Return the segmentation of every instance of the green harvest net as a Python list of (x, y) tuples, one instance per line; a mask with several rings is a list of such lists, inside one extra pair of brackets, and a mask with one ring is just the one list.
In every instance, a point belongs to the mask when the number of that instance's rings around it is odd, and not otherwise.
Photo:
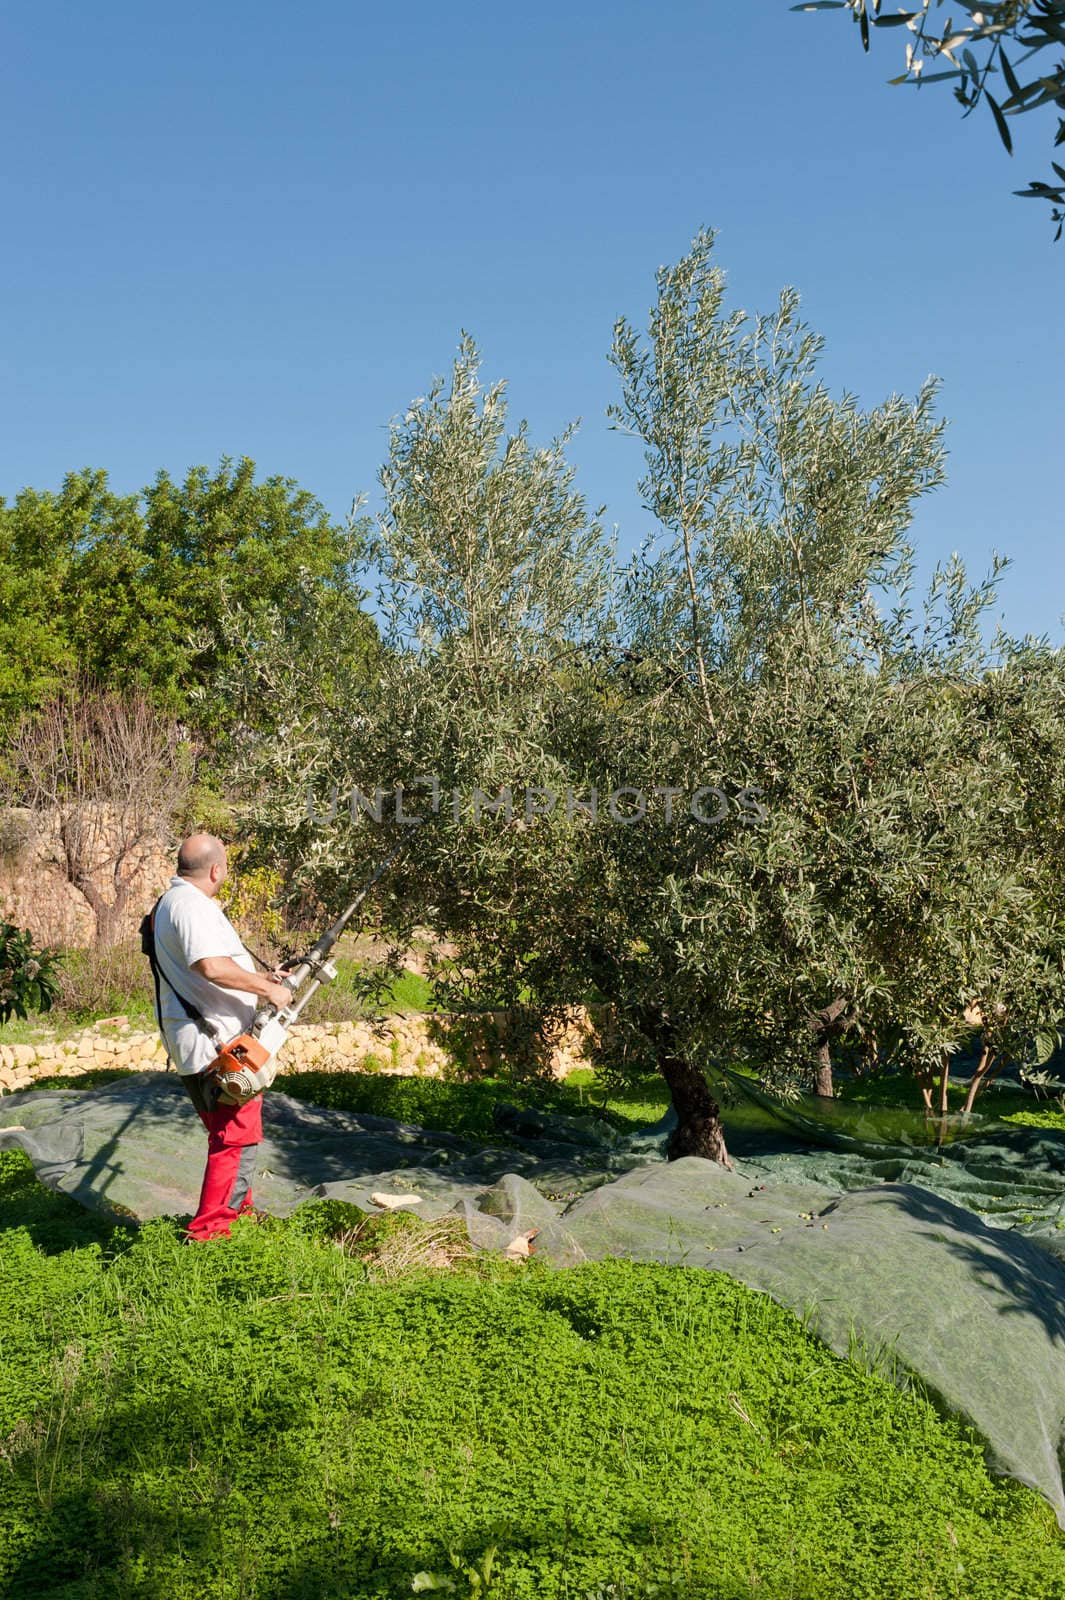
[[(594, 1119), (500, 1111), (505, 1149), (375, 1116), (321, 1109), (273, 1092), (268, 1096), (255, 1197), (258, 1207), (282, 1216), (310, 1198), (335, 1197), (375, 1212), (374, 1194), (420, 1196), (409, 1208), (427, 1219), (459, 1214), (476, 1246), (501, 1250), (535, 1229), (534, 1252), (562, 1265), (610, 1255), (725, 1271), (795, 1311), (833, 1350), (880, 1365), (900, 1384), (915, 1375), (945, 1410), (966, 1420), (984, 1439), (991, 1470), (1014, 1477), (1045, 1494), (1065, 1528), (1065, 1134), (974, 1120), (964, 1131), (950, 1123), (943, 1144), (931, 1143), (922, 1117), (836, 1105), (814, 1111), (761, 1101), (745, 1085), (744, 1098), (725, 1115), (734, 1172), (698, 1159), (664, 1161), (665, 1122), (626, 1138)], [(174, 1077), (141, 1073), (98, 1091), (34, 1091), (7, 1096), (0, 1103), (0, 1147), (18, 1145), (28, 1153), (42, 1181), (92, 1207), (122, 1209), (141, 1218), (190, 1213), (198, 1195), (206, 1141), (191, 1104)]]

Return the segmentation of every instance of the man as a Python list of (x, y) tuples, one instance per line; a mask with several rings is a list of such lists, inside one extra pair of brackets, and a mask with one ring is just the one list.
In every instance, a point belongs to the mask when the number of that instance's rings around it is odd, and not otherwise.
[(195, 833), (183, 841), (178, 854), (177, 871), (154, 913), (154, 950), (158, 970), (159, 1020), (164, 1041), (208, 1134), (208, 1153), (198, 1208), (188, 1227), (189, 1238), (201, 1240), (228, 1234), (234, 1217), (252, 1209), (251, 1183), (262, 1130), (261, 1095), (238, 1107), (219, 1101), (219, 1086), (208, 1068), (222, 1044), (247, 1029), (261, 1000), (282, 1007), (292, 996), (276, 974), (257, 974), (253, 959), (215, 898), (228, 872), (226, 849), (220, 840), (208, 833)]

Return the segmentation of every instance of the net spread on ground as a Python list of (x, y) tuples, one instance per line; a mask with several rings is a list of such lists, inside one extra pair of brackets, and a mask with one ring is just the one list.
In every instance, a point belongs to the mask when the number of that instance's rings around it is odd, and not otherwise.
[[(983, 1437), (991, 1470), (1014, 1477), (1044, 1494), (1065, 1526), (1065, 1134), (976, 1120), (937, 1146), (920, 1116), (834, 1104), (816, 1112), (761, 1102), (748, 1088), (725, 1118), (735, 1171), (699, 1159), (664, 1161), (665, 1123), (627, 1136), (592, 1117), (566, 1117), (499, 1108), (500, 1146), (371, 1116), (318, 1108), (277, 1093), (268, 1094), (255, 1197), (259, 1208), (284, 1216), (309, 1199), (335, 1197), (374, 1213), (389, 1196), (419, 1196), (407, 1206), (427, 1220), (458, 1214), (478, 1248), (505, 1250), (535, 1230), (534, 1252), (561, 1266), (611, 1256), (726, 1272), (791, 1309), (835, 1352), (866, 1360), (905, 1386), (913, 1374), (942, 1409), (964, 1420)], [(23, 1147), (44, 1183), (94, 1207), (147, 1218), (187, 1214), (195, 1207), (206, 1149), (203, 1130), (183, 1089), (172, 1077), (142, 1073), (94, 1091), (40, 1090), (6, 1096), (0, 1104), (0, 1147)]]

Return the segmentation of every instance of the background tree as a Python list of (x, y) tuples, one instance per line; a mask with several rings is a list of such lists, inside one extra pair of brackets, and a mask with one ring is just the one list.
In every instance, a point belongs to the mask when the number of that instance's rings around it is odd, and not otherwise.
[[(859, 27), (864, 50), (869, 51), (871, 29), (906, 27), (912, 36), (906, 45), (904, 74), (891, 80), (893, 84), (953, 82), (955, 97), (968, 115), (983, 99), (991, 113), (1001, 140), (1009, 154), (1013, 147), (1008, 119), (1051, 105), (1065, 112), (1065, 0), (992, 0), (985, 4), (961, 0), (950, 7), (946, 21), (938, 21), (944, 0), (922, 0), (912, 9), (881, 13), (881, 0), (809, 0), (790, 9), (800, 11), (847, 9)], [(1059, 240), (1065, 225), (1065, 167), (1053, 160), (1053, 181), (1035, 180), (1017, 194), (1051, 202)], [(1065, 145), (1065, 117), (1059, 117), (1054, 145)], [(1061, 58), (1052, 64), (1046, 58), (1049, 51), (1063, 51)], [(932, 63), (936, 70), (924, 72), (925, 63)]]
[[(358, 646), (372, 653), (376, 629), (362, 607), (364, 592), (353, 583), (352, 566), (361, 538), (359, 527), (334, 526), (319, 503), (291, 480), (275, 476), (257, 483), (252, 461), (223, 459), (215, 473), (193, 467), (179, 484), (163, 472), (141, 496), (118, 496), (110, 489), (106, 473), (88, 470), (68, 475), (59, 493), (24, 490), (10, 507), (0, 504), (0, 592), (8, 602), (0, 634), (7, 647), (0, 670), (0, 712), (11, 718), (46, 699), (49, 692), (76, 671), (113, 690), (134, 684), (161, 709), (195, 726), (202, 739), (217, 741), (232, 718), (215, 685), (237, 646), (223, 622), (238, 604), (248, 641), (265, 613), (293, 612), (313, 589), (338, 614)], [(268, 709), (248, 700), (243, 713), (252, 719)]]
[[(275, 476), (256, 484), (254, 462), (224, 458), (215, 474), (197, 466), (178, 484), (163, 471), (144, 493), (143, 569), (153, 592), (153, 618), (163, 618), (162, 633), (172, 660), (168, 676), (183, 710), (206, 733), (215, 737), (231, 719), (228, 706), (215, 687), (219, 673), (232, 657), (222, 615), (239, 605), (243, 625), (253, 640), (261, 618), (272, 609), (284, 614), (304, 601), (308, 587), (319, 588), (335, 610), (342, 611), (354, 651), (371, 649), (377, 630), (361, 608), (365, 593), (352, 582), (352, 564), (360, 548), (361, 526), (341, 527), (332, 522), (319, 502), (292, 480)], [(248, 705), (245, 712), (254, 716), (258, 708)]]
[[(5, 603), (0, 609), (0, 712), (9, 724), (27, 709), (41, 704), (78, 669), (78, 652), (70, 626), (69, 607), (73, 604), (78, 554), (105, 530), (117, 529), (116, 539), (128, 543), (140, 531), (135, 497), (119, 498), (108, 489), (106, 473), (87, 471), (68, 475), (59, 494), (25, 489), (10, 506), (0, 503), (0, 588)], [(109, 606), (100, 596), (97, 604), (102, 618)]]
[(123, 696), (76, 681), (37, 713), (24, 715), (12, 738), (5, 798), (11, 804), (28, 808), (40, 829), (56, 831), (62, 864), (68, 881), (84, 896), (94, 914), (96, 945), (106, 948), (121, 936), (136, 873), (155, 854), (172, 843), (173, 820), (181, 811), (191, 783), (191, 750), (175, 722), (161, 714), (145, 694), (132, 691)]

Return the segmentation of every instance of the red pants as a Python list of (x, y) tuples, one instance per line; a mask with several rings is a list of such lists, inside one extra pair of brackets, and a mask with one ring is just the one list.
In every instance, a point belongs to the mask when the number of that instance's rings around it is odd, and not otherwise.
[(257, 1147), (262, 1137), (262, 1096), (258, 1095), (240, 1107), (218, 1102), (218, 1085), (206, 1072), (183, 1076), (183, 1081), (208, 1134), (208, 1153), (197, 1211), (188, 1226), (188, 1237), (202, 1240), (229, 1234), (231, 1224), (237, 1216), (253, 1209), (251, 1183), (255, 1168)]

